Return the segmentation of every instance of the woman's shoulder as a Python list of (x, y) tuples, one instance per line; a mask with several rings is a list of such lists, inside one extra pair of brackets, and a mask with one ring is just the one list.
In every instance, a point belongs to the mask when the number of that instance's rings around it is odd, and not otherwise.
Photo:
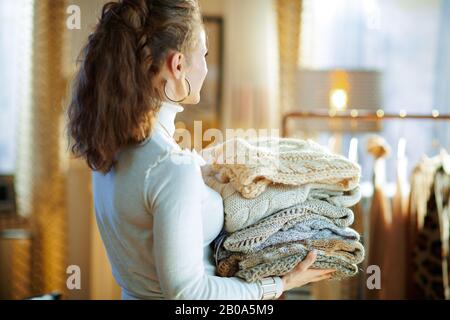
[(204, 164), (203, 158), (194, 151), (186, 148), (185, 149), (170, 147), (168, 147), (159, 151), (157, 156), (148, 164), (145, 174), (146, 180), (149, 179), (160, 181), (166, 179), (181, 181), (186, 180), (202, 178), (200, 166)]
[(153, 134), (143, 142), (126, 150), (123, 157), (131, 157), (137, 163), (141, 170), (145, 171), (146, 176), (157, 172), (167, 170), (174, 171), (184, 171), (189, 169), (196, 164), (195, 159), (195, 155), (187, 149), (183, 149), (174, 141), (169, 141), (156, 130)]
[(171, 149), (167, 149), (162, 152), (155, 161), (150, 164), (145, 172), (144, 193), (144, 201), (147, 208), (148, 212), (153, 212), (154, 204), (159, 201), (165, 203), (172, 203), (176, 201), (181, 201), (188, 198), (201, 198), (203, 194), (205, 185), (203, 179), (200, 166), (200, 162), (197, 156), (191, 150)]

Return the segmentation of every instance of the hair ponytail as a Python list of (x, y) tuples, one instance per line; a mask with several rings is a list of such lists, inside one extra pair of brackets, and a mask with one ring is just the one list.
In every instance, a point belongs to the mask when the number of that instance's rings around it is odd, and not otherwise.
[(157, 79), (168, 53), (172, 50), (183, 52), (188, 56), (197, 44), (197, 30), (203, 26), (197, 0), (123, 0), (105, 4), (98, 24), (81, 53), (79, 69), (73, 82), (71, 100), (67, 110), (69, 139), (73, 139), (71, 150), (75, 156), (84, 158), (91, 169), (106, 173), (113, 167), (115, 155), (122, 147), (142, 141), (150, 134), (155, 116), (161, 105), (163, 93)]

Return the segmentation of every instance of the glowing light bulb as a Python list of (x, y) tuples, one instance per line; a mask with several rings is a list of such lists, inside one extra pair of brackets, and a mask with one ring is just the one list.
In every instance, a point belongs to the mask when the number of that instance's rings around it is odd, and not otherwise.
[(348, 98), (347, 93), (345, 90), (341, 89), (335, 89), (330, 91), (330, 104), (331, 108), (337, 111), (343, 111), (347, 108)]

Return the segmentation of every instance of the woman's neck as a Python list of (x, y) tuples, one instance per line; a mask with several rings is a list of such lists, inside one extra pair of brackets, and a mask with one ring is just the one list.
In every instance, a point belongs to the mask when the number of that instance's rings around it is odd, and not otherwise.
[(156, 120), (157, 125), (161, 126), (161, 129), (166, 131), (172, 138), (175, 132), (175, 120), (177, 113), (184, 111), (184, 107), (178, 104), (173, 103), (164, 101), (161, 106), (160, 110), (158, 112), (156, 117), (157, 121)]

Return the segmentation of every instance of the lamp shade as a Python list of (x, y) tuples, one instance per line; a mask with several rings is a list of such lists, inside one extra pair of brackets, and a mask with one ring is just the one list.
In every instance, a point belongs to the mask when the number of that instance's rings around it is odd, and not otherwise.
[[(291, 111), (299, 111), (332, 112), (336, 114), (343, 112), (349, 113), (353, 110), (375, 111), (381, 108), (381, 72), (373, 70), (345, 70), (339, 69), (323, 70), (299, 69), (297, 73), (296, 90), (296, 105), (292, 106)], [(322, 121), (313, 120), (308, 122), (307, 126), (301, 123), (302, 128), (307, 130), (312, 129), (319, 130), (348, 131), (349, 129), (360, 131), (378, 131), (380, 128), (378, 123), (362, 122), (358, 122), (356, 126), (350, 126), (348, 121), (342, 120), (340, 125), (330, 127), (330, 123)]]
[(300, 69), (297, 74), (297, 95), (298, 107), (302, 110), (308, 111), (322, 109), (328, 110), (330, 107), (330, 92), (338, 90), (344, 90), (347, 94), (347, 109), (377, 110), (381, 104), (381, 76), (378, 71), (362, 70), (318, 70)]

